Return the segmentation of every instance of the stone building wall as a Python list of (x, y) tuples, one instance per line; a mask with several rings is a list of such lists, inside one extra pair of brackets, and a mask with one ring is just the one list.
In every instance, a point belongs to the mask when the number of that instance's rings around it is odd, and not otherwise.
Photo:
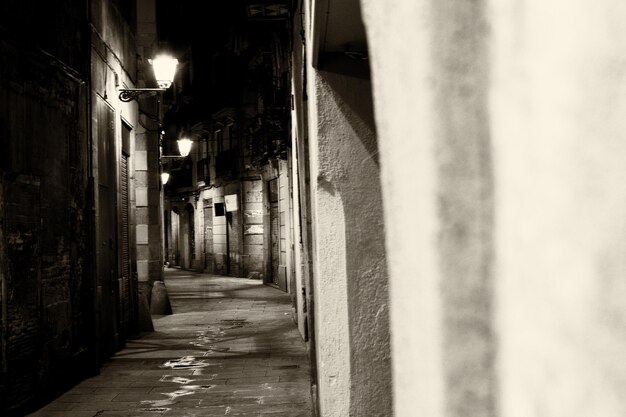
[[(94, 340), (115, 340), (116, 346), (133, 330), (130, 293), (118, 274), (109, 275), (110, 284), (124, 299), (124, 317), (108, 317), (98, 320), (98, 294), (97, 260), (94, 256), (98, 211), (93, 184), (97, 182), (98, 157), (91, 146), (100, 121), (95, 99), (100, 100), (113, 116), (110, 120), (113, 134), (108, 145), (116, 151), (112, 163), (113, 202), (120, 201), (117, 170), (122, 148), (130, 159), (129, 169), (132, 177), (134, 150), (131, 137), (122, 133), (122, 125), (134, 126), (136, 107), (120, 105), (117, 99), (118, 82), (133, 85), (135, 55), (131, 26), (110, 2), (92, 1), (90, 11), (86, 1), (68, 1), (59, 2), (1, 2), (0, 11), (0, 174), (0, 326), (0, 415), (21, 414), (28, 408), (70, 386), (79, 378), (96, 372), (103, 355), (112, 353)], [(134, 196), (130, 185), (128, 221), (133, 222)], [(109, 334), (100, 333), (104, 326), (117, 329)], [(116, 249), (111, 255), (119, 264), (119, 253)], [(114, 204), (112, 211), (116, 217), (120, 208)], [(128, 266), (131, 274), (135, 269), (131, 260)], [(88, 16), (92, 17), (93, 26), (88, 25)], [(113, 222), (116, 236), (121, 233)]]
[[(85, 5), (80, 0), (65, 3), (64, 11), (34, 7), (28, 15), (15, 6), (20, 2), (3, 2), (0, 8), (0, 30), (4, 34), (0, 41), (0, 186), (0, 251), (1, 317), (0, 342), (0, 413), (17, 412), (60, 388), (69, 386), (79, 376), (93, 369), (91, 361), (92, 286), (89, 257), (87, 107), (85, 60), (87, 52), (83, 29)], [(42, 35), (48, 30), (55, 30), (59, 38)], [(71, 40), (73, 46), (65, 49), (60, 43)]]
[[(141, 182), (136, 180), (136, 168), (141, 167), (141, 156), (142, 142), (137, 139), (136, 131), (139, 126), (137, 118), (137, 102), (124, 103), (118, 99), (118, 88), (134, 87), (137, 75), (135, 39), (131, 22), (109, 1), (100, 0), (91, 2), (91, 53), (90, 57), (91, 152), (95, 217), (95, 271), (97, 278), (95, 288), (95, 328), (99, 342), (96, 347), (98, 360), (102, 362), (122, 346), (127, 335), (137, 330), (135, 320), (137, 309), (137, 253), (142, 253), (139, 244), (141, 236), (134, 228), (136, 207), (143, 205)], [(125, 200), (121, 193), (124, 187), (127, 191), (127, 220), (123, 220), (122, 204)], [(128, 184), (122, 188), (123, 180)]]
[(263, 278), (264, 272), (264, 256), (263, 195), (263, 184), (261, 180), (248, 180), (243, 182), (242, 202), (244, 250), (243, 259), (243, 276), (254, 276), (258, 278)]

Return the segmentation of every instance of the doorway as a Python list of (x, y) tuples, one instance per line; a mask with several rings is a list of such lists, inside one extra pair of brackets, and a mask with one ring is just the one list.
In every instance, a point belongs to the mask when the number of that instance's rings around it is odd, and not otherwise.
[(212, 273), (213, 271), (214, 260), (213, 237), (213, 199), (205, 199), (203, 205), (204, 227), (204, 271)]
[(99, 359), (103, 361), (114, 353), (120, 345), (118, 304), (119, 300), (118, 267), (117, 202), (117, 174), (114, 110), (103, 100), (99, 98), (96, 102), (96, 115), (97, 159), (98, 163), (97, 172), (98, 177), (97, 220), (97, 318), (99, 345)]
[(170, 249), (169, 247), (170, 253), (169, 258), (172, 263), (172, 266), (181, 266), (180, 245), (180, 216), (177, 208), (174, 208), (170, 214), (170, 232), (171, 230)]
[(286, 291), (286, 282), (284, 278), (281, 274), (281, 232), (280, 209), (279, 186), (279, 180), (277, 178), (272, 180), (268, 181), (269, 222), (269, 259), (270, 263), (269, 270), (269, 276), (266, 283), (272, 284)]
[(190, 204), (186, 204), (183, 211), (183, 217), (181, 234), (182, 246), (182, 267), (186, 269), (191, 269), (194, 267), (195, 253), (195, 241), (194, 218), (194, 207)]

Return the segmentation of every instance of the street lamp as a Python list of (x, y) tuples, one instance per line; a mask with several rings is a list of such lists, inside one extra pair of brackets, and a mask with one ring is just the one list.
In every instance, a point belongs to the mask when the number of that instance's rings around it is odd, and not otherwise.
[(182, 157), (185, 157), (189, 155), (191, 148), (193, 142), (190, 139), (186, 138), (182, 138), (177, 141), (179, 152)]
[[(187, 138), (182, 138), (177, 141), (178, 147), (180, 155), (161, 155), (160, 160), (172, 158), (177, 159), (181, 159), (187, 157), (190, 153), (193, 141)], [(168, 182), (170, 175), (168, 172), (162, 171), (161, 176), (162, 184), (164, 185)]]
[(182, 138), (177, 140), (177, 143), (179, 151), (179, 155), (162, 155), (159, 157), (163, 159), (168, 158), (184, 158), (188, 156), (191, 150), (192, 144), (193, 146), (193, 141), (187, 138)]
[(152, 64), (156, 80), (159, 88), (167, 89), (172, 84), (177, 67), (178, 63), (178, 60), (169, 56), (164, 54), (160, 54), (153, 59), (148, 61)]
[[(157, 82), (158, 88), (134, 88), (118, 89), (119, 93), (119, 99), (124, 102), (129, 102), (137, 99), (143, 95), (147, 95), (156, 96), (158, 93), (166, 91), (171, 85), (173, 81), (178, 64), (177, 59), (165, 54), (159, 54), (154, 59), (148, 60), (152, 66), (155, 78)], [(161, 158), (171, 158), (186, 157), (190, 152), (192, 144), (191, 140), (185, 138), (178, 140), (180, 156), (170, 156), (162, 155)], [(160, 107), (158, 121), (161, 130), (160, 122), (161, 124)], [(159, 142), (161, 142), (161, 136), (165, 133), (160, 130)], [(167, 179), (163, 178), (163, 184), (167, 183)], [(160, 104), (158, 96), (157, 98)]]
[(161, 92), (166, 91), (172, 84), (178, 63), (177, 59), (167, 55), (161, 54), (149, 61), (153, 68), (154, 73), (158, 88), (134, 88), (118, 89), (119, 93), (119, 99), (124, 102), (129, 102), (138, 98), (143, 95), (149, 95), (154, 96)]
[[(161, 123), (161, 94), (169, 88), (173, 81), (178, 64), (178, 60), (172, 57), (162, 54), (149, 61), (153, 69), (158, 88), (119, 88), (119, 100), (123, 102), (129, 102), (136, 100), (145, 95), (155, 97), (157, 102), (157, 115), (153, 118), (157, 123), (158, 130), (152, 131), (158, 134), (159, 155), (160, 154), (162, 138), (163, 133)], [(157, 287), (156, 284), (153, 288), (161, 288), (163, 298), (167, 303), (152, 303), (150, 311), (154, 314), (171, 314), (171, 309), (168, 296), (164, 286)], [(160, 261), (165, 258), (164, 220), (162, 215), (163, 201), (163, 187), (159, 186), (159, 211), (161, 239), (162, 251)], [(163, 171), (163, 164), (159, 158), (159, 170), (161, 174), (161, 180), (164, 185), (169, 179), (169, 173)], [(155, 283), (162, 282), (162, 279), (156, 278)]]

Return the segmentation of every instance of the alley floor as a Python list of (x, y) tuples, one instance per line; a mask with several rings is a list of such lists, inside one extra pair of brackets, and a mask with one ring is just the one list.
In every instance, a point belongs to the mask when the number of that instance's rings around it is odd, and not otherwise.
[(289, 295), (255, 280), (199, 274), (167, 268), (165, 280), (174, 314), (153, 318), (155, 331), (130, 340), (127, 346), (102, 367), (100, 375), (86, 380), (30, 416), (35, 417), (149, 417), (250, 416), (277, 417), (311, 417), (310, 374), (305, 346), (292, 319)]

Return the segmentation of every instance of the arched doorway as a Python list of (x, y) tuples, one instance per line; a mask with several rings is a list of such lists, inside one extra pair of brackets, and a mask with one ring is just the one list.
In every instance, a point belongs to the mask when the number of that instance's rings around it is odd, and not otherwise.
[(182, 247), (182, 260), (181, 267), (188, 269), (192, 269), (195, 257), (195, 245), (194, 210), (193, 205), (189, 203), (185, 205), (182, 215), (183, 217), (180, 223), (180, 240)]
[(180, 220), (179, 211), (176, 207), (171, 210), (170, 225), (170, 229), (171, 237), (169, 251), (169, 259), (173, 266), (181, 266), (180, 241), (180, 237), (179, 233), (180, 229)]

